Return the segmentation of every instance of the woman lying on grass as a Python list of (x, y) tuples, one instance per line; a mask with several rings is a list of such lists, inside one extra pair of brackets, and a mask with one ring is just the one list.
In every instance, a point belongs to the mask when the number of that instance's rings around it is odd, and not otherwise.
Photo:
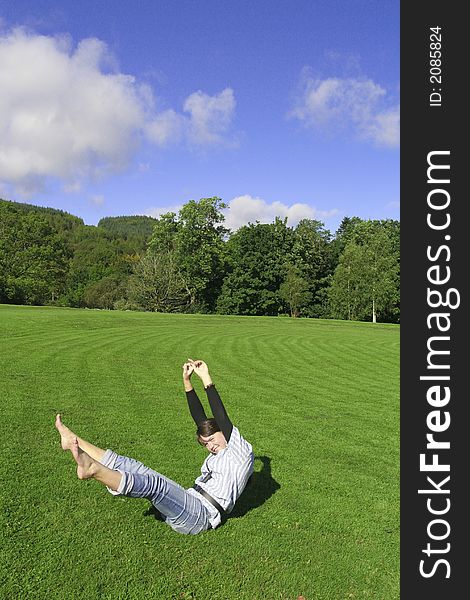
[[(61, 436), (61, 445), (64, 450), (70, 450), (77, 464), (77, 474), (80, 479), (93, 478), (106, 486), (110, 494), (149, 499), (165, 520), (176, 532), (187, 534), (196, 534), (218, 526), (224, 516), (232, 510), (236, 501), (241, 494), (253, 470), (254, 457), (251, 445), (240, 434), (239, 430), (232, 425), (210, 376), (207, 365), (202, 361), (189, 359), (183, 366), (183, 381), (190, 412), (197, 426), (197, 439), (210, 453), (202, 465), (200, 474), (192, 488), (187, 489), (131, 458), (118, 455), (114, 451), (101, 449), (77, 436), (62, 423), (59, 413), (56, 418), (56, 426)], [(191, 376), (194, 371), (202, 380), (214, 418), (207, 418), (201, 403), (191, 383)]]

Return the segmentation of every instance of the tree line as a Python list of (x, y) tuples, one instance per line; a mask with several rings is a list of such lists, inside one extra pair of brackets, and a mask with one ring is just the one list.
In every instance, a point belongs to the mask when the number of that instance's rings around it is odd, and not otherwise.
[(276, 218), (270, 224), (250, 223), (231, 233), (224, 225), (223, 209), (228, 208), (219, 197), (188, 201), (178, 213), (170, 212), (155, 218), (141, 216), (104, 218), (95, 226), (85, 225), (82, 219), (59, 210), (0, 200), (0, 302), (4, 303), (168, 312), (210, 313), (244, 315), (281, 315), (389, 322), (399, 322), (399, 222), (392, 220), (363, 220), (357, 217), (345, 217), (334, 235), (317, 219), (303, 219), (294, 227), (287, 226), (287, 219)]

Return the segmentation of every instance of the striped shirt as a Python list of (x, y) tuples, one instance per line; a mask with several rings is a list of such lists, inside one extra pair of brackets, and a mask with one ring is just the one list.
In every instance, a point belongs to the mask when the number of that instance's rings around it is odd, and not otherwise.
[[(194, 481), (216, 500), (226, 512), (230, 512), (233, 508), (236, 501), (242, 493), (253, 470), (254, 456), (251, 444), (242, 437), (237, 427), (234, 426), (227, 446), (217, 453), (206, 458), (201, 468), (201, 475)], [(210, 521), (213, 528), (220, 524), (221, 519), (220, 513), (202, 496), (193, 490), (203, 502), (210, 514)], [(207, 479), (210, 473), (211, 477)]]

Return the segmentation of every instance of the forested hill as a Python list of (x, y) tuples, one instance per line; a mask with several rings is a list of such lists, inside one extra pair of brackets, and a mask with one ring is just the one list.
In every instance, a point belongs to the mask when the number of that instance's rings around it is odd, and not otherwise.
[[(106, 227), (85, 225), (82, 219), (64, 211), (46, 207), (42, 207), (0, 199), (0, 302), (19, 304), (57, 304), (75, 307), (90, 307), (111, 308), (126, 286), (134, 265), (144, 253), (152, 231), (148, 217), (119, 217), (120, 226), (113, 232), (112, 217), (105, 220)], [(139, 229), (135, 223), (140, 221), (145, 224)], [(125, 221), (130, 221), (130, 226), (125, 231)]]
[(156, 219), (146, 216), (120, 216), (116, 217), (106, 217), (101, 219), (98, 223), (98, 227), (102, 227), (111, 232), (125, 239), (133, 237), (141, 238), (147, 240), (151, 237)]
[(83, 226), (84, 224), (82, 219), (67, 212), (57, 209), (46, 207), (42, 207), (24, 203), (21, 203), (0, 199), (0, 204), (7, 208), (9, 207), (20, 213), (33, 213), (42, 217), (53, 227), (58, 231), (70, 231), (79, 226)]
[[(133, 216), (127, 216), (107, 217), (103, 218), (98, 222), (98, 226), (105, 229), (112, 234), (124, 239), (133, 238), (139, 238), (147, 242), (151, 237), (156, 219), (148, 216), (138, 215)], [(32, 212), (42, 217), (58, 231), (70, 231), (76, 227), (80, 226), (84, 226), (84, 222), (81, 218), (62, 210), (0, 199), (0, 203), (9, 206), (17, 211), (25, 213)]]
[(168, 213), (157, 219), (145, 216), (109, 217), (102, 219), (97, 226), (85, 225), (82, 219), (60, 210), (0, 200), (0, 303), (179, 312), (196, 312), (243, 315), (281, 315), (389, 322), (399, 323), (400, 222), (392, 220), (363, 220), (357, 217), (345, 217), (334, 235), (317, 219), (303, 219), (291, 228), (285, 219), (276, 217), (272, 223), (251, 223), (231, 232), (224, 226), (224, 210), (226, 206), (219, 197), (187, 201), (177, 214)]

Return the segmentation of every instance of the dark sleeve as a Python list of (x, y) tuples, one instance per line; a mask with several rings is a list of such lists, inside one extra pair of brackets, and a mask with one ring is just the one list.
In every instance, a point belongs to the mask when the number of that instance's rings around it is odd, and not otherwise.
[(208, 399), (213, 415), (225, 437), (228, 443), (232, 432), (233, 426), (230, 420), (218, 393), (214, 385), (212, 383), (206, 390)]
[(205, 412), (201, 403), (194, 389), (186, 393), (187, 400), (190, 413), (197, 427), (199, 424), (207, 419)]

